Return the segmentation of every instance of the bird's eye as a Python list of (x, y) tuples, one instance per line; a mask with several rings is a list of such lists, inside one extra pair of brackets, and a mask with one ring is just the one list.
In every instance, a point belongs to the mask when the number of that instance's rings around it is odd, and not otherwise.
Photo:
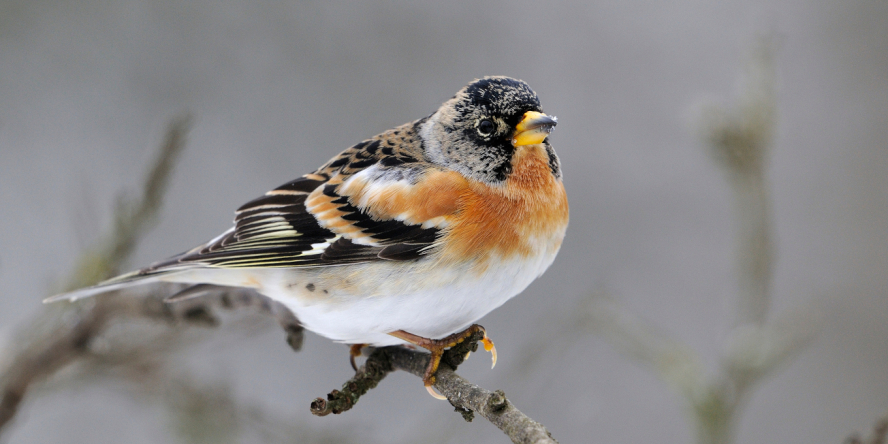
[(481, 121), (478, 125), (477, 129), (480, 135), (487, 136), (491, 134), (495, 131), (496, 127), (492, 121), (486, 119)]

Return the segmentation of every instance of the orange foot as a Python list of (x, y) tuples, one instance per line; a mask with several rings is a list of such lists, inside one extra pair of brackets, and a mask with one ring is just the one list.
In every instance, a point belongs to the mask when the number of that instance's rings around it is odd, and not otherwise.
[(431, 355), (431, 359), (423, 377), (423, 382), (427, 390), (433, 397), (443, 400), (447, 398), (435, 392), (432, 387), (436, 381), (435, 375), (441, 360), (444, 350), (457, 345), (463, 342), (477, 332), (483, 332), (484, 336), (481, 342), (485, 350), (491, 352), (492, 356), (492, 368), (496, 366), (497, 356), (495, 347), (493, 343), (488, 337), (485, 328), (479, 325), (475, 324), (461, 332), (455, 333), (441, 339), (431, 339), (422, 337), (400, 330), (389, 333), (391, 335), (407, 342), (426, 349), (430, 351)]

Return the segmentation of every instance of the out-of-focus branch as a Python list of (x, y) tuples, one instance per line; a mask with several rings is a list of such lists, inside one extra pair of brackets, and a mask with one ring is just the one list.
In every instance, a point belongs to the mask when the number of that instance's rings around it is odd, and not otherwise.
[(740, 295), (738, 299), (738, 325), (753, 324), (760, 325), (765, 322), (771, 298), (770, 290), (773, 268), (773, 249), (770, 230), (771, 212), (769, 189), (766, 178), (766, 166), (775, 125), (775, 105), (773, 44), (767, 39), (756, 47), (751, 61), (747, 64), (744, 89), (738, 107), (730, 111), (710, 104), (703, 117), (703, 136), (706, 140), (716, 161), (726, 173), (733, 192), (734, 217), (737, 222), (736, 251)]
[[(275, 317), (288, 336), (287, 341), (297, 351), (302, 344), (302, 328), (292, 314), (274, 301), (249, 290), (205, 286), (197, 297), (168, 304), (163, 298), (182, 289), (179, 284), (161, 288), (133, 288), (117, 294), (90, 298), (73, 304), (59, 303), (46, 306), (45, 310), (18, 332), (14, 340), (16, 348), (3, 360), (9, 364), (0, 369), (0, 432), (4, 432), (18, 411), (25, 396), (36, 384), (76, 363), (75, 377), (87, 378), (108, 374), (123, 377), (133, 389), (141, 391), (140, 399), (160, 399), (175, 418), (178, 436), (187, 442), (236, 442), (235, 427), (256, 425), (256, 432), (268, 437), (265, 441), (289, 442), (292, 437), (307, 436), (307, 431), (297, 431), (288, 426), (289, 422), (271, 420), (256, 408), (244, 408), (225, 395), (224, 388), (199, 386), (191, 378), (166, 374), (171, 354), (189, 342), (183, 338), (184, 326), (215, 326), (218, 322), (214, 312), (223, 309), (252, 307), (264, 315)], [(119, 199), (115, 211), (115, 221), (109, 234), (94, 248), (82, 254), (64, 288), (69, 290), (89, 285), (114, 275), (131, 254), (138, 241), (156, 219), (174, 164), (183, 150), (190, 118), (184, 117), (173, 120), (149, 170), (138, 199)], [(220, 440), (220, 421), (227, 425), (227, 441)]]
[(190, 116), (184, 116), (175, 119), (169, 124), (165, 138), (159, 149), (155, 160), (148, 172), (138, 200), (130, 200), (123, 196), (119, 197), (114, 213), (115, 223), (109, 234), (93, 249), (85, 251), (78, 260), (73, 272), (66, 283), (64, 290), (67, 291), (92, 285), (119, 273), (119, 268), (132, 253), (140, 238), (156, 219), (174, 165), (185, 146), (185, 140), (190, 124)]
[(870, 436), (864, 439), (860, 435), (855, 433), (845, 440), (845, 444), (885, 444), (888, 440), (888, 412), (884, 416), (877, 421)]
[(653, 326), (651, 322), (636, 315), (623, 307), (606, 294), (600, 294), (593, 297), (589, 303), (586, 327), (594, 333), (608, 340), (611, 344), (628, 357), (655, 372), (658, 376), (675, 389), (689, 398), (695, 397), (701, 381), (706, 378), (702, 366), (693, 350)]
[[(502, 391), (492, 392), (469, 382), (455, 373), (456, 367), (463, 362), (468, 352), (478, 349), (476, 344), (483, 336), (483, 332), (474, 337), (448, 350), (442, 358), (442, 364), (437, 371), (435, 387), (467, 421), (471, 421), (476, 412), (504, 432), (515, 444), (537, 443), (542, 444), (557, 442), (543, 425), (531, 419), (511, 404)], [(324, 416), (330, 413), (338, 414), (351, 409), (360, 397), (379, 383), (391, 371), (401, 369), (422, 378), (429, 361), (429, 354), (397, 347), (376, 348), (355, 376), (344, 384), (341, 390), (333, 390), (326, 398), (318, 398), (313, 401), (311, 407), (312, 413), (319, 416)]]
[(816, 332), (818, 316), (811, 310), (800, 310), (766, 324), (772, 299), (771, 288), (774, 264), (774, 248), (772, 243), (770, 190), (766, 176), (766, 166), (776, 124), (776, 95), (774, 81), (774, 43), (771, 38), (763, 38), (755, 48), (744, 77), (745, 83), (738, 105), (734, 110), (712, 107), (704, 117), (703, 134), (715, 158), (726, 174), (733, 193), (734, 216), (736, 221), (736, 256), (738, 283), (737, 326), (730, 334), (722, 356), (722, 371), (710, 382), (710, 392), (714, 394), (713, 401), (720, 408), (698, 412), (698, 429), (705, 442), (732, 442), (733, 429), (739, 410), (751, 393), (752, 387), (810, 341)]
[[(178, 351), (200, 339), (223, 336), (223, 341), (243, 337), (246, 329), (253, 329), (257, 322), (267, 325), (268, 314), (260, 296), (255, 292), (235, 290), (229, 293), (215, 293), (201, 298), (200, 303), (219, 308), (237, 309), (228, 316), (224, 310), (214, 310), (220, 321), (230, 325), (225, 328), (208, 332), (190, 327), (189, 323), (177, 321), (173, 324), (139, 319), (125, 319), (125, 324), (115, 323), (116, 335), (109, 331), (94, 340), (94, 344), (61, 378), (66, 385), (83, 382), (95, 382), (106, 384), (111, 380), (122, 382), (125, 389), (142, 403), (151, 403), (163, 407), (169, 425), (168, 429), (181, 442), (189, 444), (232, 444), (252, 441), (267, 443), (322, 442), (347, 444), (352, 441), (347, 427), (323, 430), (293, 419), (291, 412), (269, 409), (238, 397), (225, 381), (208, 382), (206, 377), (193, 376), (178, 366)], [(148, 298), (162, 304), (162, 298), (147, 293), (119, 295), (127, 299)], [(196, 300), (176, 304), (175, 311), (184, 313), (194, 309)], [(137, 338), (129, 333), (138, 329)]]
[(704, 375), (695, 353), (612, 301), (601, 297), (593, 299), (587, 319), (589, 327), (607, 339), (629, 356), (655, 371), (660, 377), (678, 390), (687, 401), (695, 423), (697, 442), (703, 444), (728, 444), (733, 442), (733, 429), (741, 409), (756, 383), (777, 368), (812, 339), (817, 329), (817, 317), (810, 311), (799, 311), (768, 322), (773, 268), (773, 252), (771, 228), (771, 206), (765, 168), (773, 136), (776, 103), (774, 87), (773, 42), (764, 38), (756, 48), (745, 76), (746, 83), (737, 107), (731, 110), (710, 105), (704, 112), (703, 136), (716, 160), (725, 172), (732, 189), (734, 212), (737, 223), (737, 264), (739, 287), (737, 325), (731, 332), (723, 352), (720, 369), (713, 376)]
[[(104, 330), (111, 316), (136, 316), (152, 318), (169, 318), (172, 312), (162, 304), (143, 304), (130, 299), (98, 298), (74, 307), (66, 306), (64, 315), (56, 307), (48, 307), (19, 334), (15, 341), (18, 349), (9, 366), (0, 375), (0, 431), (14, 416), (29, 387), (35, 382), (43, 380), (85, 353), (91, 340)], [(116, 209), (116, 222), (111, 233), (95, 250), (84, 253), (79, 259), (74, 272), (65, 286), (68, 290), (93, 284), (117, 273), (119, 265), (130, 255), (140, 236), (156, 216), (174, 164), (183, 148), (189, 120), (186, 116), (175, 120), (170, 124), (165, 140), (149, 173), (139, 202), (120, 201)]]

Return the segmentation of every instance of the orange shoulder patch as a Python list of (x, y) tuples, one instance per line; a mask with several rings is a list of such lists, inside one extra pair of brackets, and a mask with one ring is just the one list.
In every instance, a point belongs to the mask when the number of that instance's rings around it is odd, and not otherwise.
[(342, 189), (342, 193), (348, 196), (353, 203), (376, 219), (382, 220), (391, 219), (403, 221), (409, 224), (422, 225), (426, 228), (445, 226), (458, 209), (460, 196), (468, 189), (468, 181), (461, 175), (453, 171), (430, 170), (420, 177), (419, 181), (413, 185), (403, 182), (389, 182), (369, 183), (361, 177), (353, 177)]
[(312, 192), (305, 201), (306, 209), (319, 220), (320, 225), (358, 243), (370, 245), (375, 245), (374, 239), (343, 217), (347, 214), (339, 209), (344, 203), (342, 198), (346, 198), (350, 204), (377, 221), (398, 220), (410, 225), (420, 225), (424, 228), (442, 228), (448, 225), (459, 207), (460, 196), (468, 189), (468, 181), (456, 172), (431, 170), (421, 176), (417, 184), (410, 184), (405, 181), (370, 180), (360, 174), (352, 176), (343, 182), (336, 176), (327, 185), (339, 185), (334, 196), (327, 194), (322, 187)]

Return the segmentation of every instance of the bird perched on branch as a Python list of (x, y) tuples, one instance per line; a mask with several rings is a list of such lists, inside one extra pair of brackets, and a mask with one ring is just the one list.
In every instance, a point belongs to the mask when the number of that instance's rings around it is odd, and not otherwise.
[[(157, 281), (252, 288), (289, 308), (305, 328), (336, 341), (352, 345), (352, 361), (363, 345), (384, 346), (408, 343), (428, 349), (433, 354), (423, 382), (430, 391), (443, 350), (484, 329), (473, 323), (526, 288), (550, 266), (559, 250), (568, 224), (568, 202), (562, 182), (559, 160), (547, 139), (557, 120), (543, 113), (537, 96), (525, 82), (507, 77), (485, 77), (468, 84), (430, 116), (397, 127), (350, 147), (318, 169), (237, 208), (234, 227), (205, 244), (148, 267), (87, 288), (50, 298), (46, 301), (73, 300), (135, 285)], [(485, 332), (483, 343), (496, 364), (496, 351)]]

